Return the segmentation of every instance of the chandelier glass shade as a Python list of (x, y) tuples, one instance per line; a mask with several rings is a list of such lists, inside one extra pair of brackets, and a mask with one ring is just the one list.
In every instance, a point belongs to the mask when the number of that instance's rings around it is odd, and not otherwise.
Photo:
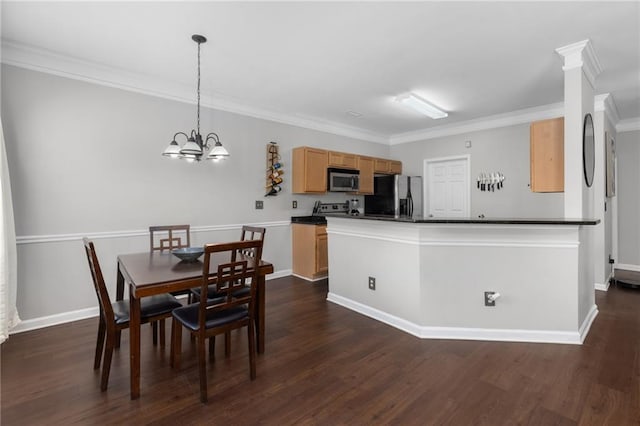
[[(191, 39), (198, 44), (198, 55), (197, 98), (197, 122), (196, 129), (191, 130), (190, 134), (179, 132), (175, 133), (171, 142), (162, 155), (167, 157), (184, 159), (189, 162), (200, 161), (203, 157), (208, 160), (219, 161), (229, 157), (229, 153), (222, 145), (217, 134), (212, 132), (208, 134), (204, 139), (200, 133), (200, 45), (206, 42), (206, 37), (199, 35), (193, 35)], [(176, 139), (183, 136), (185, 140), (184, 145), (180, 146)]]

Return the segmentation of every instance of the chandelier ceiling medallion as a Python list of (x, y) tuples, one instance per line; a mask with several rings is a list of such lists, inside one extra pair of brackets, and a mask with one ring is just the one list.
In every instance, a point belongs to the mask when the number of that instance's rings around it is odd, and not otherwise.
[[(197, 56), (198, 60), (197, 91), (197, 127), (188, 135), (183, 132), (177, 132), (169, 146), (165, 149), (162, 155), (172, 158), (178, 158), (183, 159), (189, 162), (200, 161), (210, 147), (211, 149), (204, 159), (216, 161), (225, 159), (229, 157), (229, 153), (222, 145), (217, 134), (212, 132), (203, 139), (200, 132), (200, 45), (208, 40), (204, 36), (196, 34), (192, 36), (192, 40), (196, 42), (198, 46)], [(177, 143), (176, 138), (180, 135), (185, 137), (186, 141), (182, 147)], [(208, 142), (213, 141), (213, 146)]]

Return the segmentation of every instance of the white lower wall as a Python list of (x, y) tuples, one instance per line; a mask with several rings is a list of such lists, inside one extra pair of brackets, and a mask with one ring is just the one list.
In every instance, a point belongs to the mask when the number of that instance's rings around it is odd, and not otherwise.
[[(581, 238), (586, 238), (579, 226), (551, 225), (479, 225), (411, 224), (369, 220), (329, 218), (329, 300), (393, 325), (421, 337), (457, 338), (581, 343), (597, 313), (590, 265), (581, 264)], [(494, 307), (484, 307), (484, 291), (498, 291), (501, 295)], [(368, 290), (368, 276), (376, 277), (376, 291)]]

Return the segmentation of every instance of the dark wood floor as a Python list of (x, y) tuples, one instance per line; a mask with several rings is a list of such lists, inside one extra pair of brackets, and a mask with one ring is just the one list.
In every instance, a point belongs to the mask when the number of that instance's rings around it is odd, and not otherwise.
[(640, 425), (640, 292), (613, 287), (607, 293), (597, 292), (596, 299), (600, 312), (584, 345), (533, 344), (419, 339), (326, 301), (327, 282), (312, 284), (290, 277), (268, 281), (266, 353), (258, 357), (256, 381), (250, 382), (246, 333), (233, 333), (233, 354), (226, 360), (222, 342), (218, 342), (215, 362), (209, 364), (209, 404), (200, 404), (194, 348), (185, 334), (181, 370), (173, 371), (168, 364), (168, 350), (152, 346), (150, 326), (143, 327), (141, 400), (129, 400), (128, 333), (123, 335), (123, 347), (115, 354), (108, 391), (99, 392), (99, 375), (91, 369), (97, 320), (92, 319), (11, 336), (1, 348), (1, 425), (116, 424), (344, 424), (557, 425)]

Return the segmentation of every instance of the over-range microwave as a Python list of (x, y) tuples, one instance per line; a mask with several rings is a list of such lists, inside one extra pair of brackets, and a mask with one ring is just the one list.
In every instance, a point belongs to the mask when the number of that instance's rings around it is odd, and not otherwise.
[(328, 168), (328, 190), (332, 192), (357, 192), (359, 189), (359, 171), (355, 170), (340, 169)]

